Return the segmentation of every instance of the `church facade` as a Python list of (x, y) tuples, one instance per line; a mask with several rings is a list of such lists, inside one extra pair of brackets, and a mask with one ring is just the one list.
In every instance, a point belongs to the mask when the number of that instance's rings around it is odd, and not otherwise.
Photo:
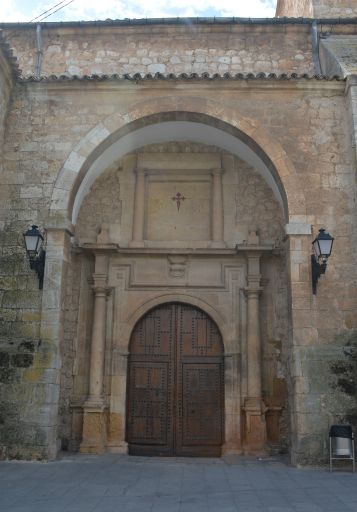
[[(278, 1), (276, 18), (263, 20), (229, 19), (135, 20), (29, 24), (0, 24), (0, 234), (0, 458), (52, 459), (62, 450), (150, 455), (217, 456), (236, 453), (256, 454), (289, 452), (293, 464), (321, 463), (327, 459), (329, 425), (341, 422), (356, 424), (357, 273), (356, 178), (357, 73), (357, 10), (350, 1)], [(323, 228), (334, 237), (332, 254), (313, 294), (311, 261), (312, 243)], [(23, 234), (32, 225), (44, 235), (45, 264), (42, 287), (26, 256)]]

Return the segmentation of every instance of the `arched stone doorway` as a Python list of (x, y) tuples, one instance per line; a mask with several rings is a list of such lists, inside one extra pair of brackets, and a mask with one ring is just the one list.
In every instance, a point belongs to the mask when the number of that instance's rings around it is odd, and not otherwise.
[[(274, 250), (274, 241), (282, 237), (283, 215), (279, 204), (263, 179), (254, 169), (238, 158), (216, 147), (186, 141), (146, 146), (135, 152), (127, 155), (99, 177), (82, 203), (75, 232), (79, 250), (73, 262), (76, 266), (69, 279), (69, 284), (78, 294), (78, 316), (81, 328), (77, 331), (78, 365), (74, 385), (79, 428), (75, 427), (82, 451), (127, 451), (126, 433), (127, 419), (127, 375), (130, 337), (138, 321), (152, 308), (170, 302), (182, 302), (204, 310), (219, 327), (224, 343), (224, 433), (221, 453), (259, 452), (267, 441), (281, 445), (288, 431), (279, 419), (286, 416), (284, 375), (279, 369), (280, 350), (286, 350), (286, 331), (284, 306), (276, 301), (286, 290), (284, 261)], [(210, 200), (217, 188), (221, 190), (221, 204)], [(141, 219), (141, 239), (135, 237), (136, 219)], [(217, 220), (223, 219), (219, 237), (213, 237)], [(179, 209), (174, 195), (180, 191), (185, 198)], [(144, 192), (142, 200), (136, 201), (139, 189)], [(282, 337), (272, 338), (279, 329)], [(84, 411), (83, 432), (80, 424)], [(174, 451), (172, 443), (166, 451)]]
[(137, 455), (220, 456), (223, 439), (224, 403), (224, 367), (222, 338), (217, 326), (205, 312), (188, 304), (170, 303), (157, 307), (150, 311), (138, 322), (133, 331), (129, 348), (127, 411), (127, 427), (126, 431), (129, 453)]
[[(202, 141), (194, 142), (188, 130), (196, 121), (182, 121), (178, 112), (173, 122), (170, 117), (144, 127), (146, 139), (122, 157), (114, 152), (107, 161), (104, 147), (102, 165), (92, 171), (85, 166), (78, 170), (78, 180), (84, 174), (89, 177), (84, 186), (79, 182), (72, 188), (71, 201), (67, 205), (72, 214), (79, 251), (71, 256), (71, 273), (68, 278), (80, 293), (78, 301), (78, 351), (80, 364), (74, 382), (73, 411), (78, 411), (76, 446), (81, 440), (81, 451), (126, 451), (124, 436), (126, 420), (125, 402), (127, 377), (128, 321), (137, 307), (161, 296), (162, 290), (181, 291), (216, 308), (226, 321), (225, 348), (225, 441), (222, 451), (228, 453), (244, 450), (258, 452), (268, 439), (279, 442), (281, 410), (286, 410), (284, 374), (279, 370), (280, 357), (287, 358), (286, 300), (277, 300), (288, 295), (285, 263), (274, 248), (283, 240), (282, 229), (285, 220), (295, 221), (294, 213), (304, 211), (304, 201), (299, 202), (299, 209), (290, 208), (289, 194), (279, 194), (280, 188), (272, 186), (269, 176), (270, 165), (263, 160), (265, 172), (254, 159), (248, 164), (236, 147), (233, 153), (225, 137), (217, 148), (212, 145), (211, 132), (206, 131), (208, 145)], [(185, 196), (185, 203), (179, 208), (175, 201), (178, 191)], [(173, 225), (178, 231), (177, 237), (166, 221), (173, 218), (181, 220)], [(185, 215), (195, 219), (193, 234)], [(175, 131), (160, 138), (169, 124)], [(92, 325), (91, 310), (100, 311)], [(277, 169), (281, 169), (286, 157), (277, 161)], [(188, 128), (181, 137), (178, 127)], [(293, 226), (299, 234), (304, 225)], [(107, 205), (110, 190), (114, 201)], [(238, 134), (232, 133), (232, 141), (238, 141)], [(110, 138), (116, 152), (118, 143)], [(200, 126), (206, 118), (200, 114)], [(276, 220), (278, 229), (271, 231)], [(212, 128), (224, 131), (220, 125)], [(99, 368), (100, 380), (95, 378)], [(299, 222), (305, 219), (299, 213)], [(97, 428), (90, 430), (96, 421)]]

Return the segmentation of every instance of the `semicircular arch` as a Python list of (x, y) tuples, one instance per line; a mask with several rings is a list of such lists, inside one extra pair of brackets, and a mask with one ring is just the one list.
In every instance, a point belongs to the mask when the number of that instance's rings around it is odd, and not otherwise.
[[(126, 110), (111, 115), (93, 128), (71, 152), (58, 175), (51, 199), (50, 217), (61, 218), (65, 221), (70, 220), (75, 223), (81, 203), (93, 182), (107, 167), (110, 160), (121, 156), (144, 145), (162, 141), (174, 136), (179, 137), (181, 133), (187, 138), (191, 128), (195, 131), (195, 135), (190, 136), (193, 142), (205, 142), (209, 144), (218, 137), (218, 146), (242, 158), (242, 152), (252, 158), (254, 167), (263, 175), (282, 205), (286, 222), (297, 216), (301, 219), (306, 213), (305, 198), (294, 166), (282, 146), (256, 121), (241, 115), (238, 109), (206, 98), (169, 96), (161, 98), (150, 99), (134, 104)], [(161, 134), (166, 134), (160, 141)]]
[(165, 302), (158, 304), (154, 306), (148, 310), (137, 320), (132, 329), (130, 338), (128, 346), (129, 352), (130, 353), (132, 348), (133, 338), (133, 334), (136, 329), (141, 322), (152, 312), (154, 312), (159, 309), (163, 307), (172, 305), (185, 306), (193, 309), (202, 313), (206, 317), (212, 321), (220, 336), (220, 349), (224, 354), (224, 345), (221, 330), (211, 315), (208, 314), (205, 310), (189, 301), (176, 300), (168, 301), (166, 300)]
[(217, 310), (205, 301), (189, 294), (175, 293), (164, 293), (140, 304), (134, 311), (132, 311), (124, 322), (124, 327), (121, 333), (121, 348), (128, 351), (132, 332), (139, 321), (150, 311), (165, 304), (174, 303), (178, 303), (190, 305), (196, 307), (201, 310), (213, 320), (217, 327), (222, 337), (224, 349), (225, 352), (230, 352), (232, 349), (231, 330), (226, 318)]

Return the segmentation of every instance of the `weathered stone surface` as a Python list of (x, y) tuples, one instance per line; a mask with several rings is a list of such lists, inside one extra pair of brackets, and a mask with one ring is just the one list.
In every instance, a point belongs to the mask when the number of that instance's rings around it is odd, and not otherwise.
[[(75, 35), (71, 29), (64, 28), (48, 31), (43, 39), (43, 59), (42, 74), (73, 75), (143, 73), (178, 73), (273, 72), (278, 73), (289, 72), (312, 71), (313, 67), (308, 26), (295, 27), (239, 23), (227, 27), (216, 25), (157, 25), (153, 27), (143, 25), (137, 30), (133, 27), (82, 27)], [(23, 26), (21, 31), (5, 31), (15, 51), (24, 75), (34, 75), (35, 51), (32, 42), (34, 29)], [(39, 110), (37, 119), (41, 119)]]
[[(11, 86), (0, 56), (0, 134), (5, 133), (0, 170), (0, 457), (51, 458), (60, 444), (78, 449), (82, 441), (83, 415), (88, 450), (125, 451), (126, 375), (130, 335), (136, 321), (151, 308), (166, 301), (187, 302), (205, 310), (220, 327), (225, 346), (225, 453), (241, 451), (245, 399), (249, 397), (248, 368), (250, 348), (247, 342), (247, 283), (257, 286), (261, 345), (262, 398), (265, 406), (267, 441), (278, 450), (290, 445), (294, 463), (321, 461), (326, 457), (326, 433), (331, 422), (356, 418), (354, 356), (345, 356), (352, 346), (342, 333), (354, 331), (357, 317), (355, 195), (356, 87), (352, 78), (345, 82), (299, 79), (197, 80), (189, 79), (136, 82), (120, 81), (45, 81), (16, 83), (12, 90), (12, 103), (7, 104)], [(117, 26), (45, 27), (43, 74), (227, 72), (314, 72), (309, 23), (251, 24), (229, 24)], [(89, 389), (93, 310), (93, 271), (96, 285), (105, 287), (105, 345), (102, 399), (109, 412), (83, 410)], [(336, 238), (326, 274), (319, 279), (317, 296), (311, 296), (310, 267), (311, 242), (321, 226), (327, 228)], [(30, 270), (21, 235), (34, 222), (47, 230), (44, 291), (39, 290), (36, 273)], [(22, 26), (8, 36), (27, 75), (34, 73), (33, 26)], [(337, 61), (346, 41), (355, 41), (355, 23), (334, 24), (335, 41)], [(259, 251), (259, 243), (265, 248), (261, 255), (261, 271), (252, 277), (244, 251)], [(186, 123), (187, 131), (166, 140), (163, 134), (173, 123)], [(133, 243), (134, 209), (142, 213), (141, 238)], [(137, 167), (144, 173), (143, 186), (136, 196)], [(79, 212), (77, 226), (71, 226), (73, 203)], [(215, 129), (215, 137), (208, 144), (205, 129)], [(92, 179), (87, 190), (80, 192), (87, 176)], [(107, 264), (94, 268), (104, 253)], [(178, 209), (177, 192), (185, 197)], [(257, 425), (264, 423), (261, 410)]]
[(277, 4), (276, 15), (280, 17), (295, 17), (318, 18), (353, 18), (357, 16), (357, 7), (349, 0), (278, 0)]

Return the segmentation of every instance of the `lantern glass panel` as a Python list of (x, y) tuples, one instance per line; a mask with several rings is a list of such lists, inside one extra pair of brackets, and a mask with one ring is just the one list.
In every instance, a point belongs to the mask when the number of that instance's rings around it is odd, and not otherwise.
[(315, 239), (313, 243), (313, 246), (316, 258), (318, 259), (321, 255), (320, 245), (319, 244), (319, 240), (317, 239)]
[(319, 241), (320, 251), (322, 256), (326, 256), (329, 257), (331, 253), (332, 244), (333, 240), (331, 239), (320, 239)]
[(25, 235), (25, 242), (27, 251), (31, 253), (37, 253), (42, 244), (41, 243), (41, 237), (38, 235)]
[(24, 234), (24, 238), (26, 249), (30, 256), (34, 257), (40, 253), (41, 249), (44, 239), (41, 233), (37, 228), (37, 226), (33, 225), (31, 229), (30, 229), (25, 233)]

